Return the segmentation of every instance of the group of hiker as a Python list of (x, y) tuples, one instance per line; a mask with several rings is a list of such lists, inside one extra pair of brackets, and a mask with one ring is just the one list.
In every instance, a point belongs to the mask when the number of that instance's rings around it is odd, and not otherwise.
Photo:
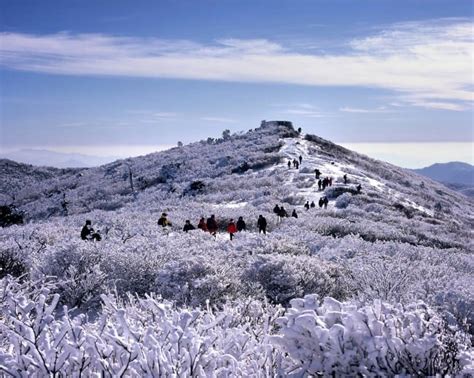
[(288, 162), (287, 164), (289, 169), (291, 169), (292, 166), (298, 170), (302, 162), (303, 157), (300, 155), (298, 159), (294, 158), (293, 160), (288, 160)]
[[(209, 218), (201, 217), (198, 223), (197, 228), (216, 237), (219, 226), (213, 213)], [(90, 220), (87, 220), (81, 231), (81, 240), (97, 241), (101, 241), (100, 231), (95, 231), (92, 227)], [(226, 229), (230, 236), (231, 241), (237, 232), (247, 231), (247, 225), (241, 215), (235, 223), (233, 218), (228, 223)], [(327, 177), (321, 179), (321, 173), (318, 169), (314, 169), (315, 177), (318, 181), (318, 191), (325, 190), (328, 186), (332, 186), (333, 182), (333, 177)], [(277, 223), (281, 222), (283, 218), (289, 217), (288, 213), (284, 207), (277, 204), (272, 210), (277, 216)], [(259, 215), (257, 222), (259, 232), (266, 235), (267, 221), (263, 215)], [(158, 221), (158, 225), (164, 228), (172, 226), (167, 213), (163, 212)], [(303, 159), (301, 154), (298, 159), (288, 160), (288, 168), (292, 167), (299, 169)], [(326, 196), (321, 196), (318, 202), (319, 208), (327, 208), (329, 201)], [(190, 220), (186, 220), (183, 229), (186, 233), (196, 229)], [(306, 201), (304, 207), (307, 211), (312, 208), (316, 207), (315, 201)], [(291, 217), (298, 218), (296, 209), (292, 210)], [(347, 173), (343, 175), (344, 184), (348, 183)], [(356, 188), (359, 194), (361, 190), (361, 184), (358, 184)]]
[[(277, 215), (278, 223), (284, 218), (289, 217), (289, 216), (287, 212), (283, 206), (279, 206), (278, 204), (273, 208), (273, 212)], [(291, 216), (291, 217), (298, 218), (298, 213), (297, 215), (296, 209), (293, 209)]]
[(333, 182), (333, 178), (331, 177), (326, 177), (323, 179), (319, 179), (318, 182), (318, 191), (324, 191), (327, 187), (332, 186)]
[[(216, 237), (219, 227), (214, 214), (212, 214), (209, 218), (205, 219), (204, 217), (201, 217), (197, 226), (197, 228), (205, 232), (208, 232), (215, 237)], [(232, 219), (228, 222), (226, 229), (230, 236), (230, 240), (233, 240), (235, 234), (238, 232), (246, 231), (248, 226), (241, 215), (236, 222)], [(262, 215), (259, 215), (257, 222), (258, 228), (260, 233), (266, 234), (267, 222), (266, 218)], [(170, 226), (172, 225), (167, 218), (167, 214), (163, 212), (158, 224), (164, 227)], [(186, 220), (183, 229), (184, 232), (188, 232), (197, 229), (192, 225), (190, 220)]]
[[(315, 170), (314, 168), (315, 177), (318, 181), (318, 191), (322, 191), (333, 184), (333, 178), (331, 177), (326, 177), (322, 179), (321, 178), (321, 174), (322, 174), (320, 170), (316, 168)], [(289, 169), (293, 167), (297, 169), (299, 169), (303, 159), (304, 158), (300, 155), (298, 159), (294, 158), (293, 160), (288, 160), (287, 164)], [(343, 178), (344, 178), (344, 182), (346, 185), (348, 181), (346, 173)]]

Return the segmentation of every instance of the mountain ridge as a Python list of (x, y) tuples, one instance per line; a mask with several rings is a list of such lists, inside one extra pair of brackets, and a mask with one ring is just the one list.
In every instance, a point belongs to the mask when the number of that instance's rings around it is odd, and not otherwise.
[[(135, 201), (142, 191), (153, 190), (171, 192), (186, 195), (192, 193), (191, 184), (196, 181), (211, 181), (221, 176), (241, 175), (247, 172), (255, 172), (281, 163), (286, 157), (281, 152), (283, 141), (289, 138), (300, 138), (302, 143), (307, 143), (308, 154), (319, 151), (324, 158), (325, 164), (329, 162), (343, 166), (348, 169), (337, 171), (339, 181), (343, 174), (357, 173), (358, 168), (365, 176), (375, 176), (371, 172), (376, 167), (384, 179), (395, 180), (409, 186), (413, 181), (417, 181), (420, 186), (429, 181), (422, 177), (408, 173), (402, 168), (351, 151), (314, 135), (300, 135), (292, 128), (276, 124), (269, 124), (243, 134), (197, 142), (181, 147), (177, 147), (135, 158), (122, 159), (97, 167), (81, 169), (29, 168), (25, 171), (30, 176), (35, 172), (42, 179), (38, 182), (32, 182), (32, 186), (39, 184), (46, 197), (61, 191), (66, 197), (74, 195), (82, 188), (84, 193), (95, 189), (93, 183), (98, 187), (118, 186), (115, 194), (121, 197), (123, 204)], [(4, 195), (9, 191), (18, 191), (23, 194), (29, 186), (24, 184), (12, 185), (12, 171), (5, 169), (9, 162), (2, 162), (0, 175), (9, 176), (10, 180), (1, 180), (5, 182), (10, 181), (9, 188), (0, 187), (1, 191)], [(435, 184), (434, 191), (441, 201), (447, 196), (451, 196), (454, 202), (460, 200), (457, 194), (442, 186)], [(32, 212), (32, 203), (41, 199), (36, 197), (34, 202), (25, 198), (16, 205), (21, 207), (30, 204), (28, 211)], [(209, 161), (197, 157), (205, 154)], [(122, 207), (117, 199), (115, 208)], [(257, 139), (264, 138), (263, 146)]]
[(102, 157), (77, 153), (65, 153), (42, 149), (23, 149), (0, 154), (0, 159), (6, 159), (27, 164), (34, 165), (40, 167), (71, 168), (83, 168), (99, 166), (120, 158), (117, 157)]

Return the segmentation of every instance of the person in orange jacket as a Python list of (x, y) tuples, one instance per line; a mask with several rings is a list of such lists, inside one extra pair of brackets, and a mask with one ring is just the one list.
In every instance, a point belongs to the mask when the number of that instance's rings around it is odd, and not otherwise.
[(234, 235), (237, 231), (237, 228), (235, 224), (233, 219), (231, 219), (227, 227), (227, 231), (229, 232), (230, 236), (230, 240), (233, 240)]

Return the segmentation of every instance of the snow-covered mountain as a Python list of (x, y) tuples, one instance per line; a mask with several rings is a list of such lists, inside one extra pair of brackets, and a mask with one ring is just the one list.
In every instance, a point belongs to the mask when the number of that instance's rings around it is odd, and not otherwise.
[(474, 167), (473, 165), (461, 162), (452, 162), (448, 163), (439, 163), (423, 168), (413, 170), (421, 175), (425, 176), (442, 183), (448, 187), (470, 197), (474, 197)]
[(424, 176), (430, 177), (434, 180), (445, 183), (458, 184), (462, 184), (472, 186), (474, 186), (474, 168), (471, 164), (460, 162), (450, 162), (448, 163), (437, 163), (425, 168), (418, 169), (414, 169), (414, 171)]
[[(28, 274), (29, 282), (47, 281), (46, 286), (25, 285), (8, 278), (0, 294), (11, 299), (0, 310), (3, 318), (15, 325), (20, 305), (25, 319), (38, 318), (35, 302), (40, 294), (54, 302), (76, 308), (76, 312), (92, 312), (98, 320), (73, 317), (83, 332), (87, 346), (95, 339), (96, 347), (87, 349), (90, 373), (99, 372), (114, 375), (124, 369), (129, 376), (170, 374), (203, 376), (219, 370), (223, 375), (254, 376), (334, 374), (338, 375), (455, 374), (473, 369), (470, 339), (474, 333), (473, 241), (474, 202), (426, 177), (356, 153), (313, 135), (298, 133), (289, 122), (267, 122), (249, 132), (212, 139), (137, 158), (122, 160), (96, 168), (62, 170), (28, 167), (3, 160), (0, 164), (0, 201), (23, 213), (26, 224), (4, 228), (0, 237), (0, 273)], [(81, 359), (80, 341), (66, 329), (69, 320), (49, 317), (41, 323), (46, 331), (66, 326), (64, 336), (56, 344), (42, 339), (37, 343), (46, 350), (50, 345), (75, 357), (64, 364), (63, 374), (74, 374)], [(220, 229), (216, 237), (199, 230), (182, 232), (186, 219), (196, 226), (199, 218), (215, 214)], [(14, 371), (38, 372), (32, 364), (21, 367), (24, 350), (18, 347), (0, 362)], [(84, 242), (78, 237), (85, 220), (90, 219), (102, 235), (102, 242)], [(225, 229), (230, 219), (244, 218), (247, 228), (230, 241)], [(289, 213), (296, 209), (298, 217), (277, 218), (272, 209), (277, 203)], [(260, 214), (268, 219), (268, 235), (259, 234), (256, 223)], [(332, 178), (332, 185), (320, 191), (314, 169), (321, 171), (321, 178)], [(7, 333), (13, 345), (22, 345), (23, 331)], [(173, 225), (165, 228), (157, 226), (157, 220), (164, 211)], [(100, 362), (104, 352), (117, 363), (106, 367)], [(319, 208), (320, 197), (328, 197), (328, 208)], [(302, 157), (299, 169), (287, 164)], [(305, 209), (305, 202), (315, 202), (315, 208)], [(0, 342), (0, 352), (5, 351), (6, 340)], [(169, 349), (164, 353), (157, 351), (156, 345)], [(140, 298), (126, 297), (128, 292)]]

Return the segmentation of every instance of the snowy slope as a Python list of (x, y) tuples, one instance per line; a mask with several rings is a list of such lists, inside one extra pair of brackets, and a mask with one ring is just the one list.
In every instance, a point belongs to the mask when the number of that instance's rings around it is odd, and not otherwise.
[[(315, 188), (314, 169), (318, 168), (326, 176), (333, 176), (336, 187), (343, 187), (342, 176), (347, 173), (352, 187), (357, 183), (361, 184), (365, 193), (371, 195), (374, 202), (381, 200), (433, 215), (437, 203), (450, 210), (449, 219), (460, 218), (468, 222), (472, 222), (472, 203), (443, 186), (394, 166), (355, 153), (316, 137), (300, 135), (284, 127), (270, 124), (242, 135), (236, 135), (227, 140), (214, 140), (210, 143), (204, 141), (158, 153), (132, 159), (122, 160), (97, 168), (87, 169), (77, 172), (55, 170), (56, 174), (48, 180), (39, 181), (30, 179), (31, 173), (23, 175), (23, 185), (12, 189), (2, 188), (2, 195), (7, 196), (15, 195), (15, 204), (27, 211), (31, 219), (61, 215), (61, 202), (64, 195), (69, 203), (69, 214), (87, 212), (93, 209), (111, 210), (129, 205), (139, 208), (157, 200), (168, 200), (191, 196), (206, 203), (239, 202), (253, 203), (256, 208), (263, 208), (258, 202), (263, 197), (272, 204), (291, 197), (293, 202), (287, 205), (302, 205), (305, 200), (318, 200), (321, 195)], [(296, 158), (303, 155), (303, 163), (299, 171), (288, 170), (286, 164), (288, 158)], [(196, 181), (201, 181), (206, 185), (199, 192), (192, 191), (190, 185)], [(131, 172), (134, 194), (130, 184)], [(447, 214), (441, 210), (439, 217)], [(7, 171), (4, 176), (12, 177)]]
[[(53, 170), (9, 165), (2, 179), (14, 176), (14, 184), (2, 186), (3, 198), (25, 212), (26, 225), (3, 228), (0, 234), (0, 276), (27, 274), (27, 283), (10, 282), (0, 285), (0, 297), (11, 299), (0, 305), (0, 317), (16, 325), (20, 307), (23, 319), (35, 319), (42, 313), (35, 307), (40, 298), (48, 298), (56, 304), (68, 306), (75, 309), (73, 314), (90, 313), (92, 318), (75, 317), (74, 322), (84, 333), (84, 343), (89, 344), (90, 374), (120, 375), (123, 368), (130, 376), (153, 375), (153, 361), (160, 361), (160, 372), (189, 376), (199, 365), (200, 376), (209, 375), (213, 367), (226, 375), (247, 376), (304, 375), (331, 375), (456, 374), (473, 368), (470, 339), (474, 334), (473, 238), (474, 204), (470, 200), (425, 177), (353, 152), (313, 135), (298, 134), (291, 126), (268, 123), (259, 128), (226, 138), (212, 139), (158, 153), (83, 170)], [(41, 323), (46, 335), (68, 335), (52, 344), (49, 339), (36, 343), (46, 349), (53, 345), (64, 345), (65, 375), (76, 373), (81, 353), (68, 319), (56, 320), (47, 314)], [(27, 328), (15, 333), (8, 329), (0, 339), (0, 366), (39, 374), (35, 365), (22, 366), (25, 349), (9, 349), (8, 345), (23, 345), (17, 340)], [(220, 228), (216, 238), (198, 229), (185, 234), (181, 229), (188, 218), (196, 226), (198, 219), (215, 214)], [(91, 219), (104, 238), (98, 243), (80, 241), (79, 233), (86, 219)], [(248, 230), (237, 234), (231, 243), (225, 229), (229, 219), (244, 216)], [(288, 211), (297, 210), (299, 217), (278, 220), (272, 209), (278, 203)], [(304, 210), (305, 201), (318, 201), (322, 195), (329, 198), (329, 208)], [(314, 172), (317, 167), (334, 185), (320, 192)], [(256, 223), (260, 214), (268, 219), (268, 235), (258, 234)], [(167, 228), (158, 227), (157, 219), (165, 211), (173, 225)], [(116, 363), (104, 368), (102, 353), (108, 353)], [(287, 162), (302, 157), (301, 168), (288, 168)], [(416, 351), (416, 360), (397, 358)], [(153, 346), (165, 345), (169, 353), (162, 353)], [(132, 348), (138, 355), (126, 364)], [(393, 357), (393, 368), (383, 365)], [(112, 291), (116, 299), (102, 295)], [(27, 358), (40, 359), (34, 352)], [(69, 361), (67, 352), (76, 356)], [(350, 182), (344, 184), (344, 173)]]

